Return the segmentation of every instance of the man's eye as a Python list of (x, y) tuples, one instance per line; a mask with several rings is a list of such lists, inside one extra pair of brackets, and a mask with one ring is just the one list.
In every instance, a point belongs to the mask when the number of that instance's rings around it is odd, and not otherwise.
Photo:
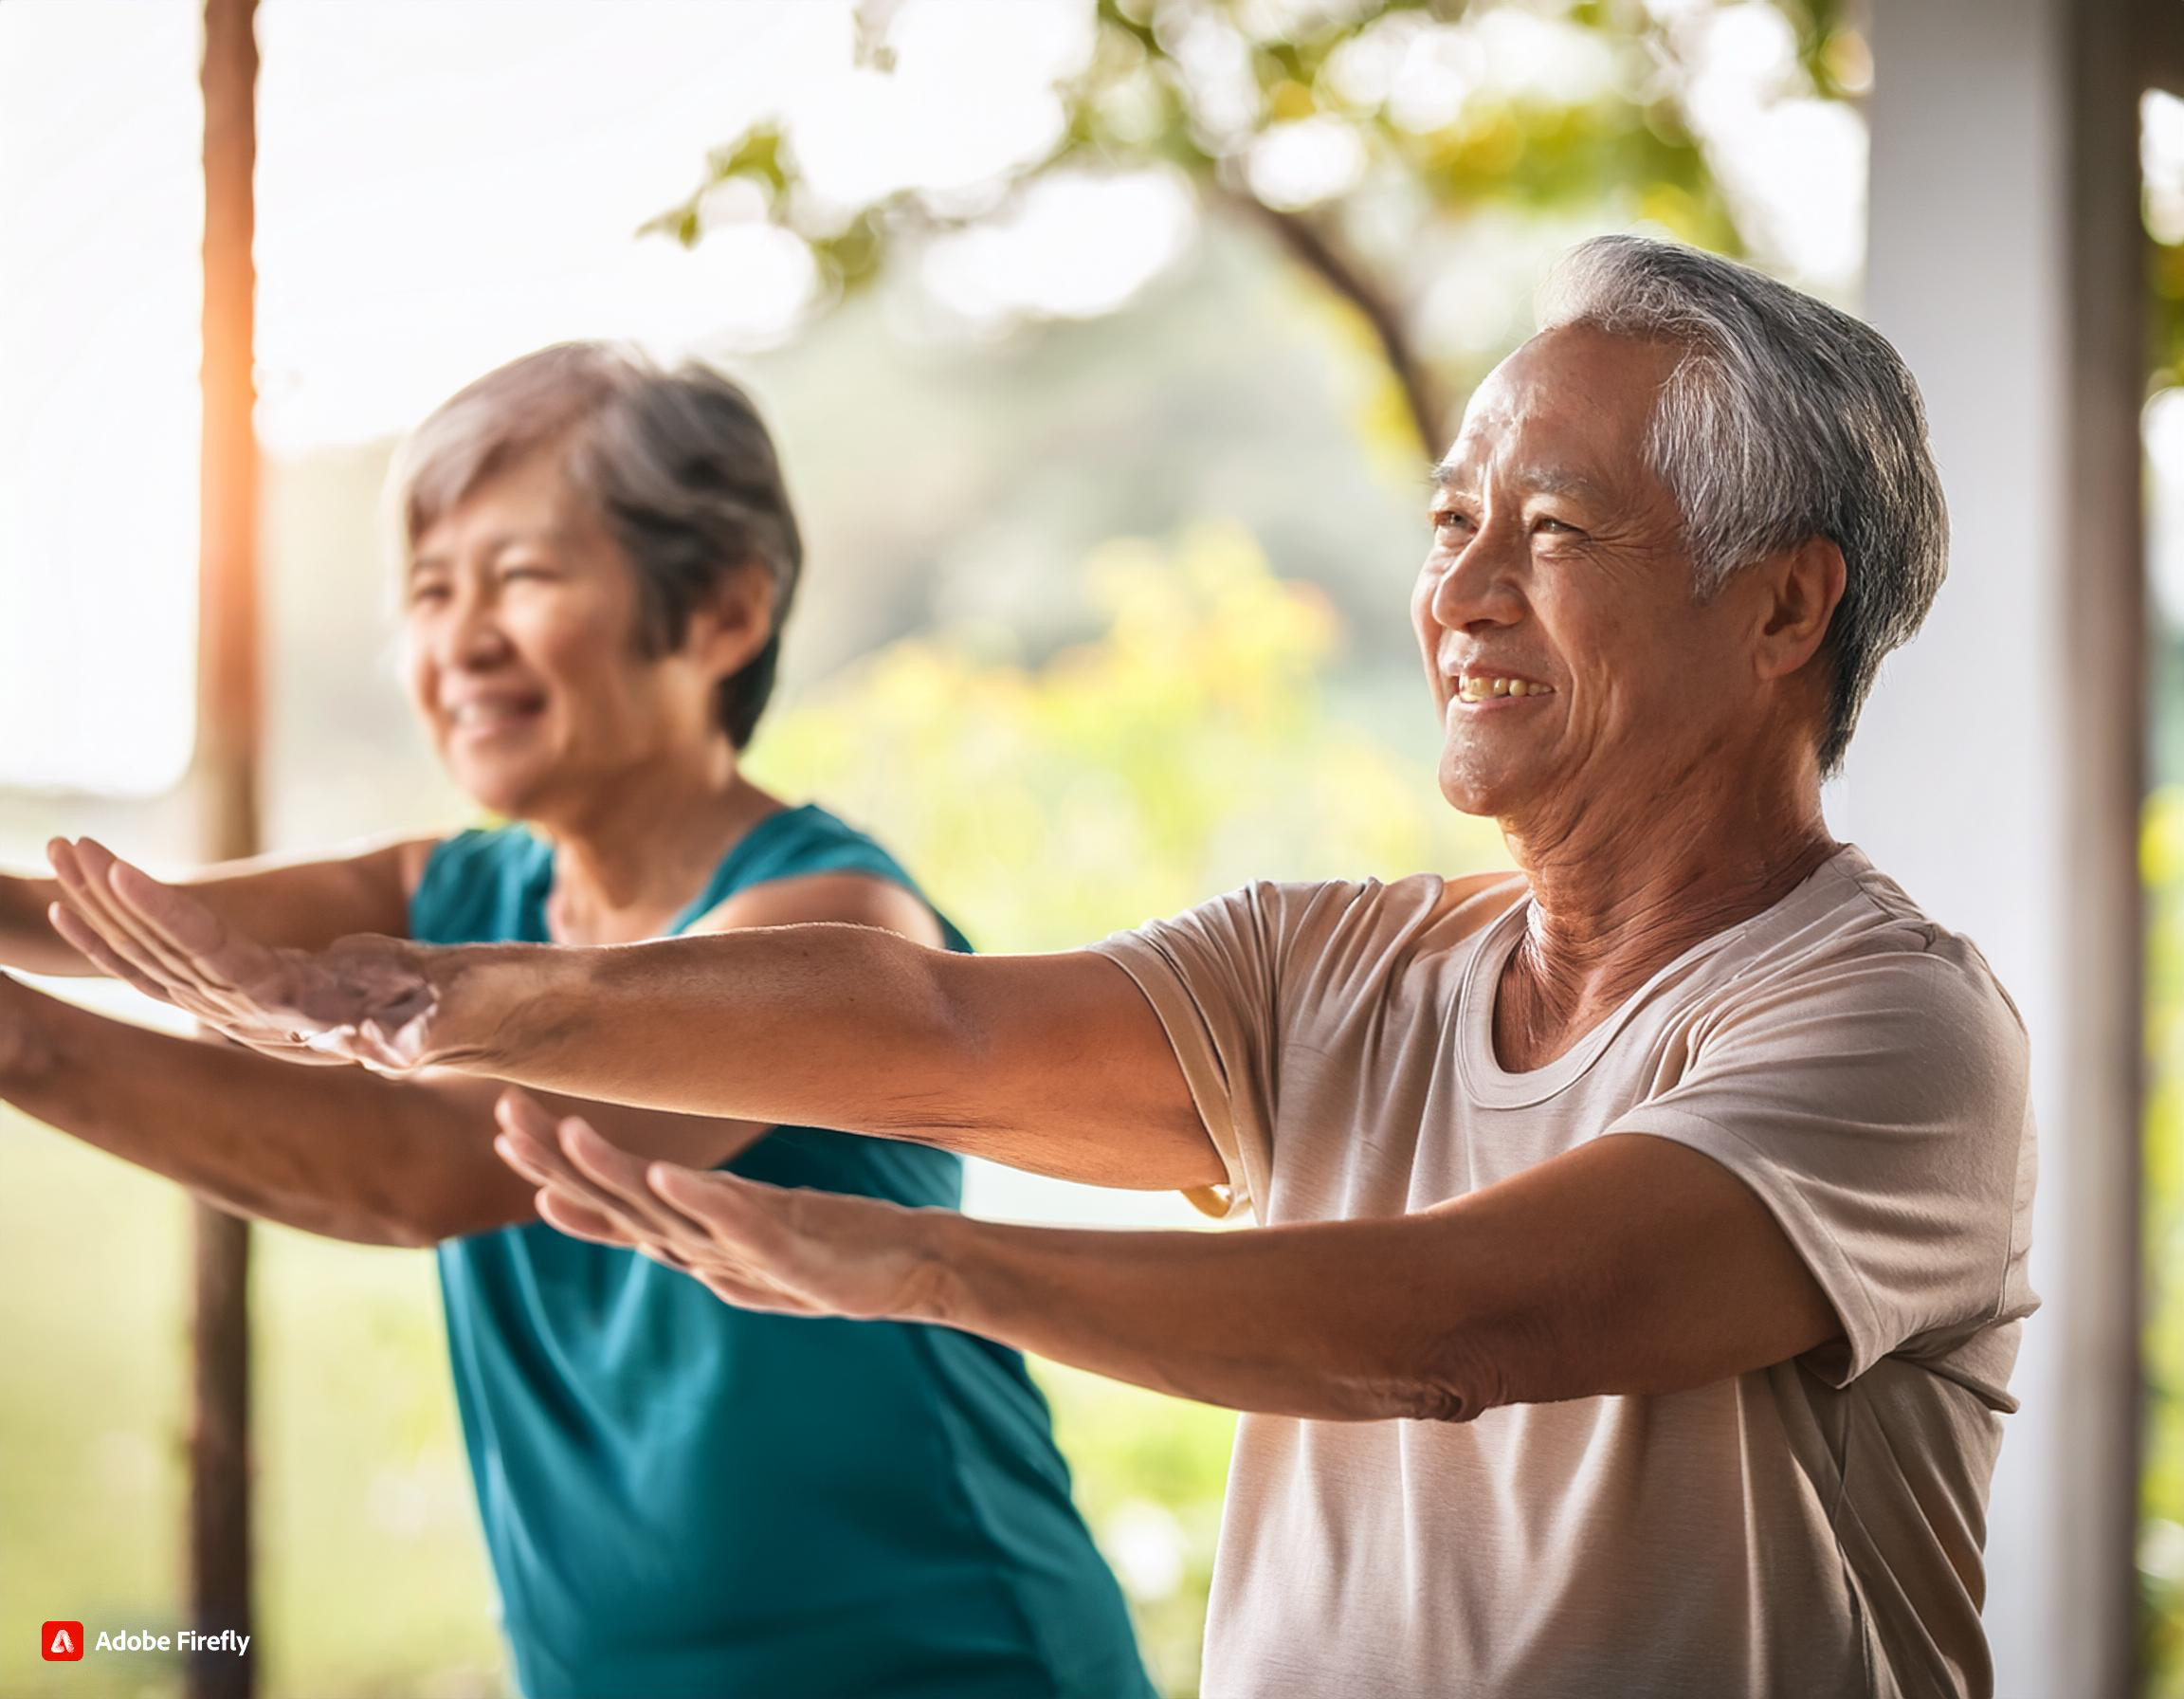
[(1534, 530), (1563, 534), (1576, 534), (1577, 528), (1554, 517), (1542, 515), (1534, 520)]
[(523, 579), (545, 580), (553, 575), (550, 571), (542, 566), (534, 564), (519, 564), (502, 568), (500, 575), (503, 581)]
[(446, 600), (449, 593), (446, 584), (428, 581), (414, 582), (410, 586), (409, 598), (411, 605), (416, 605)]
[(1471, 524), (1470, 516), (1455, 509), (1440, 509), (1431, 516), (1436, 530), (1466, 528)]

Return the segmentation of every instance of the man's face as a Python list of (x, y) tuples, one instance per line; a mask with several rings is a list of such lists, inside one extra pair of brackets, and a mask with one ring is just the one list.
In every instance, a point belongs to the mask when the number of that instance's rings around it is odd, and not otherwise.
[(1672, 348), (1572, 326), (1539, 335), (1502, 363), (1471, 398), (1459, 436), (1438, 472), (1431, 507), (1432, 541), (1413, 595), (1413, 624), (1445, 733), (1439, 783), (1455, 808), (1546, 832), (1567, 831), (1581, 813), (1622, 818), (1737, 738), (1740, 718), (1760, 713), (1747, 598), (1730, 594), (1697, 603), (1680, 512), (1641, 451), (1657, 396), (1679, 356)]

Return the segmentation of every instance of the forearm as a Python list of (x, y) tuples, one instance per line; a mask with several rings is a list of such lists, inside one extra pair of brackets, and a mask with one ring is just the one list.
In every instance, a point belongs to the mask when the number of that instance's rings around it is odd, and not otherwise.
[(1674, 1393), (1790, 1360), (1842, 1333), (1827, 1298), (1760, 1199), (1707, 1156), (1656, 1137), (1611, 1134), (1463, 1198), (1400, 1216), (1218, 1233), (1107, 1233), (1020, 1228), (920, 1213), (910, 1226), (925, 1276), (910, 1284), (921, 1319), (954, 1324), (1091, 1371), (1234, 1408), (1327, 1419), (1469, 1419), (1499, 1405)]
[(915, 1132), (933, 1118), (931, 1081), (961, 1072), (965, 1047), (933, 967), (939, 954), (877, 928), (801, 924), (593, 949), (465, 947), (425, 953), (436, 1000), (425, 1062), (588, 1099), (773, 1124), (811, 1124), (883, 1134)]
[[(914, 1140), (1040, 1167), (1020, 1135), (1026, 1105), (956, 1002), (945, 977), (968, 962), (876, 928), (816, 923), (576, 950), (500, 945), (424, 952), (435, 999), (425, 1063), (597, 1102)], [(1046, 1171), (1106, 1183), (1129, 1183), (1126, 1151), (1106, 1156), (1058, 1127)]]
[(840, 924), (801, 924), (586, 950), (494, 946), (419, 951), (417, 997), (431, 1004), (421, 1045), (405, 1051), (422, 1061), (591, 1099), (775, 1124), (810, 1124), (925, 1143), (1083, 1183), (1147, 1190), (1218, 1184), (1225, 1174), (1156, 1015), (1121, 968), (1094, 953), (978, 958), (926, 948), (885, 930)]
[(222, 1208), (328, 1235), (368, 1243), (414, 1245), (529, 1216), (527, 1193), (490, 1156), (492, 1089), (468, 1081), (460, 1098), (420, 1082), (385, 1081), (355, 1069), (303, 1069), (226, 1044), (197, 1041), (135, 1027), (9, 985), (3, 1022), (11, 1034), (0, 1063), (0, 1095), (34, 1119), (188, 1187)]
[(47, 909), (60, 893), (56, 880), (0, 873), (0, 965), (28, 973), (55, 977), (90, 977), (95, 971), (85, 959), (56, 933), (47, 919)]
[(908, 1319), (945, 1323), (1083, 1369), (1174, 1395), (1240, 1410), (1325, 1420), (1467, 1419), (1507, 1398), (1492, 1367), (1492, 1323), (1466, 1324), (1461, 1297), (1425, 1270), (1439, 1223), (1424, 1216), (1218, 1233), (1097, 1231), (1027, 1228), (937, 1215), (922, 1217), (932, 1270)]

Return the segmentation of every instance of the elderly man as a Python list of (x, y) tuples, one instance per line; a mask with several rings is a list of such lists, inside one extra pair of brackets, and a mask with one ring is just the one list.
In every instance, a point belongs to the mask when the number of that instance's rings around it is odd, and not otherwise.
[(1545, 293), (1542, 331), (1480, 387), (1436, 483), (1412, 617), (1445, 740), (1439, 782), (1453, 807), (1498, 818), (1521, 875), (1251, 887), (1079, 953), (1019, 959), (952, 957), (876, 930), (805, 926), (588, 951), (353, 941), (318, 957), (267, 950), (94, 848), (56, 847), (69, 938), (128, 977), (267, 1048), (308, 1042), (384, 1069), (454, 1068), (600, 1099), (919, 1140), (1100, 1184), (1185, 1188), (1258, 1215), (1260, 1231), (1216, 1234), (1026, 1230), (640, 1162), (510, 1098), (501, 1146), (566, 1231), (647, 1249), (739, 1306), (946, 1323), (1092, 1370), (1243, 1410), (1206, 1650), (1207, 1693), (1267, 1697), (1987, 1694), (1993, 1678), (1979, 1626), (1984, 1507), (2022, 1322), (2033, 1156), (2022, 1024), (1981, 957), (1825, 827), (1819, 802), (1884, 654), (1918, 628), (1944, 573), (1945, 518), (1915, 384), (1884, 340), (1850, 318), (1738, 266), (1675, 247), (1617, 237), (1576, 249)]

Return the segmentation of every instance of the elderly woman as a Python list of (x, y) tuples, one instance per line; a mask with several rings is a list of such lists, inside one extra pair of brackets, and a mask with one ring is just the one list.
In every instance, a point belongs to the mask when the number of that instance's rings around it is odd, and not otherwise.
[(185, 1005), (268, 1043), (293, 1034), (394, 1071), (437, 1064), (634, 1104), (836, 1124), (1098, 1181), (1218, 1189), (1265, 1225), (1248, 1233), (1113, 1234), (1028, 1230), (762, 1185), (631, 1153), (552, 1110), (508, 1102), (501, 1145), (553, 1222), (582, 1237), (642, 1247), (749, 1309), (937, 1320), (1105, 1373), (1243, 1409), (1205, 1662), (1210, 1696), (1985, 1695), (1993, 1677), (1979, 1625), (1984, 1507), (2024, 1316), (2032, 1146), (2023, 1029), (1982, 958), (1826, 828), (1819, 802), (1884, 654), (1917, 630), (1944, 572), (1945, 519), (1915, 384), (1884, 339), (1848, 317), (1729, 263), (1625, 237), (1580, 247), (1546, 293), (1545, 328), (1482, 385), (1438, 476), (1412, 615), (1444, 741), (1440, 788), (1452, 806), (1500, 821), (1520, 875), (1251, 887), (1074, 955), (972, 960), (874, 930), (793, 928), (601, 951), (440, 950), (369, 939), (310, 956), (242, 940), (194, 902), (92, 854), (62, 852), (69, 936)]
[[(531, 1697), (929, 1694), (933, 1699), (1149, 1693), (1119, 1595), (1076, 1513), (1043, 1401), (1013, 1351), (950, 1329), (787, 1319), (731, 1309), (652, 1260), (566, 1237), (535, 1220), (531, 1189), (492, 1153), (492, 1086), (446, 1074), (398, 1084), (168, 1037), (95, 1017), (0, 979), (0, 1093), (51, 1125), (178, 1180), (226, 1207), (347, 1239), (438, 1248), (456, 1390), (518, 1681)], [(410, 691), (450, 775), (483, 809), (519, 823), (294, 865), (215, 868), (190, 888), (209, 911), (302, 949), (365, 931), (444, 944), (482, 940), (594, 944), (809, 922), (851, 923), (913, 948), (967, 948), (883, 849), (816, 806), (788, 807), (742, 776), (738, 759), (767, 702), (801, 557), (797, 532), (767, 431), (737, 387), (699, 368), (665, 375), (596, 346), (562, 346), (515, 362), (459, 393), (416, 433), (401, 473)], [(585, 1111), (624, 1147), (691, 1166), (926, 1209), (956, 1205), (957, 1157), (764, 1120), (720, 1120), (591, 1106)], [(84, 966), (46, 925), (48, 886), (0, 881), (0, 959), (46, 972)]]

